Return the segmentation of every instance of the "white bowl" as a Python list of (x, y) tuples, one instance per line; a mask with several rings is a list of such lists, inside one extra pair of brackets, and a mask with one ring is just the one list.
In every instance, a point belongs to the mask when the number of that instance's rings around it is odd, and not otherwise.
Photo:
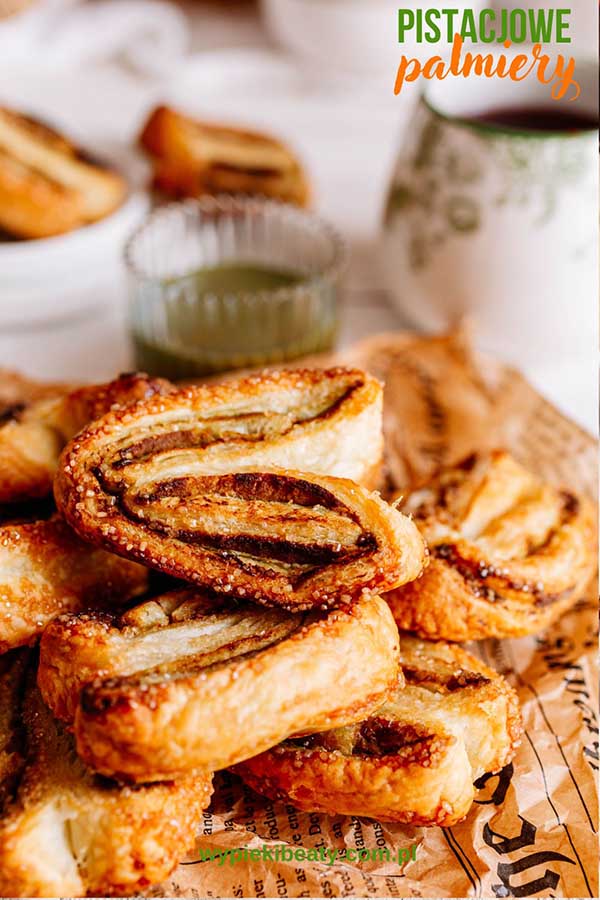
[[(398, 44), (397, 18), (399, 5), (395, 0), (262, 0), (263, 14), (271, 34), (282, 46), (310, 63), (330, 72), (361, 75), (372, 74), (388, 75), (392, 85), (401, 53), (406, 53), (419, 58), (429, 57), (434, 50), (432, 44)], [(451, 6), (458, 9), (483, 7), (483, 0), (456, 0)], [(404, 7), (421, 7), (423, 0), (405, 0)], [(445, 43), (437, 46), (445, 49)]]
[(94, 152), (100, 157), (114, 164), (127, 178), (130, 186), (128, 197), (118, 210), (104, 219), (66, 234), (45, 239), (0, 242), (0, 328), (18, 328), (42, 322), (66, 318), (79, 313), (97, 303), (99, 294), (105, 286), (114, 284), (115, 273), (120, 270), (122, 249), (127, 238), (146, 213), (149, 205), (149, 199), (143, 188), (146, 178), (146, 166), (128, 151), (113, 156), (94, 146)]

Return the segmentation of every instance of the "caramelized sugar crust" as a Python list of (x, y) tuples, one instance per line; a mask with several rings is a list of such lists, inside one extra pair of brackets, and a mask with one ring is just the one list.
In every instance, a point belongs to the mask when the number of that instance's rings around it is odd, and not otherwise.
[(597, 568), (595, 511), (588, 500), (540, 481), (502, 450), (487, 454), (473, 455), (459, 465), (442, 471), (432, 483), (408, 497), (402, 509), (413, 518), (429, 547), (431, 563), (419, 579), (386, 595), (399, 627), (427, 637), (460, 641), (493, 637), (519, 636), (534, 633), (553, 623), (583, 595)]
[(59, 614), (119, 604), (142, 593), (147, 588), (148, 572), (142, 566), (83, 542), (52, 509), (50, 504), (12, 504), (7, 508), (0, 507), (0, 652), (35, 642), (52, 619)]
[(400, 656), (405, 685), (400, 684), (389, 700), (371, 715), (352, 725), (288, 741), (236, 767), (236, 771), (257, 791), (309, 811), (372, 817), (381, 820), (424, 826), (432, 825), (451, 826), (466, 816), (474, 798), (473, 781), (486, 771), (498, 771), (511, 760), (520, 742), (522, 726), (517, 696), (506, 680), (457, 645), (424, 642), (402, 634)]
[(0, 676), (0, 797), (3, 801), (0, 819), (0, 889), (5, 896), (17, 897), (100, 896), (121, 896), (136, 894), (165, 879), (192, 846), (196, 828), (212, 793), (212, 775), (198, 772), (172, 782), (128, 788), (93, 774), (77, 757), (72, 736), (53, 718), (35, 686), (35, 672), (27, 651), (15, 651), (2, 657)]
[(381, 387), (373, 378), (355, 370), (333, 369), (271, 373), (221, 385), (186, 389), (108, 414), (77, 436), (64, 451), (55, 486), (56, 501), (66, 518), (84, 538), (199, 586), (294, 610), (322, 608), (353, 601), (365, 591), (384, 591), (417, 576), (424, 565), (424, 542), (410, 520), (348, 478), (358, 479), (371, 472), (381, 453)]
[(42, 640), (39, 682), (45, 700), (58, 715), (74, 722), (78, 753), (95, 770), (133, 783), (175, 777), (197, 767), (218, 770), (267, 749), (295, 733), (317, 731), (358, 720), (383, 702), (398, 677), (398, 635), (388, 605), (378, 596), (326, 613), (294, 614), (278, 609), (266, 609), (227, 597), (211, 596), (190, 588), (144, 603), (120, 617), (90, 614), (59, 618), (47, 629)]
[(111, 410), (171, 389), (168, 382), (141, 374), (122, 375), (110, 383), (87, 386), (71, 390), (57, 386), (47, 386), (21, 379), (9, 381), (6, 375), (0, 381), (0, 403), (3, 389), (7, 400), (0, 411), (0, 503), (26, 502), (48, 496), (52, 489), (52, 482), (62, 448), (86, 424)]

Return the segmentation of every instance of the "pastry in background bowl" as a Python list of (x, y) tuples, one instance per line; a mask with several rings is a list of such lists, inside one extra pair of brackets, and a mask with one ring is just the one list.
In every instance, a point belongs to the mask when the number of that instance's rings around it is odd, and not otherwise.
[(44, 238), (66, 233), (106, 217), (113, 212), (124, 202), (127, 192), (127, 184), (120, 174), (96, 161), (62, 134), (38, 120), (6, 108), (0, 108), (0, 230), (10, 237), (22, 239)]
[(300, 163), (292, 152), (280, 141), (268, 135), (239, 128), (204, 122), (184, 115), (165, 106), (159, 106), (152, 112), (144, 126), (139, 139), (140, 146), (149, 154), (154, 170), (154, 184), (157, 189), (177, 197), (197, 197), (207, 194), (257, 194), (303, 207), (309, 205), (310, 189), (306, 176)]
[(400, 659), (403, 677), (394, 694), (384, 705), (359, 723), (288, 741), (234, 768), (252, 788), (272, 799), (282, 800), (306, 811), (371, 817), (383, 822), (399, 822), (417, 826), (451, 826), (466, 817), (474, 798), (473, 781), (486, 772), (497, 772), (512, 759), (520, 742), (522, 727), (517, 696), (504, 678), (458, 646), (420, 641), (402, 634), (400, 638)]
[(597, 530), (594, 510), (589, 500), (541, 481), (503, 450), (470, 456), (461, 463), (443, 470), (427, 485), (408, 496), (400, 508), (411, 516), (429, 546), (430, 562), (420, 579), (386, 595), (399, 627), (429, 638), (463, 641), (494, 637), (516, 637), (536, 633), (559, 619), (584, 594), (597, 568)]

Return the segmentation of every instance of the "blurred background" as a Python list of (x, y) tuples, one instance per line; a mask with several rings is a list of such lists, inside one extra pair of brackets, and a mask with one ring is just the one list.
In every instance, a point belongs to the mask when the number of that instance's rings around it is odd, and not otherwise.
[[(342, 346), (371, 334), (405, 328), (436, 331), (470, 322), (479, 346), (519, 367), (553, 401), (589, 430), (596, 430), (597, 304), (597, 111), (583, 107), (581, 127), (554, 122), (536, 142), (478, 135), (476, 145), (454, 127), (446, 137), (439, 123), (449, 115), (446, 95), (423, 104), (423, 81), (406, 86), (399, 98), (392, 92), (400, 51), (396, 35), (396, 2), (369, 0), (0, 0), (0, 105), (48, 124), (126, 179), (127, 193), (119, 208), (99, 221), (50, 236), (5, 230), (0, 246), (0, 364), (46, 379), (101, 380), (138, 363), (141, 342), (157, 344), (142, 360), (160, 367), (201, 347), (207, 358), (220, 340), (233, 345), (211, 369), (277, 359), (278, 345), (286, 344), (284, 356), (322, 349), (334, 340)], [(271, 192), (275, 176), (305, 186), (294, 193), (295, 212), (283, 219), (253, 208), (233, 236), (226, 224), (244, 218), (238, 209), (204, 210), (202, 219), (155, 219), (129, 253), (129, 274), (123, 262), (124, 245), (152, 208), (180, 197), (230, 192), (240, 168), (259, 194)], [(80, 176), (19, 140), (13, 122), (0, 124), (0, 183), (3, 155), (13, 165), (0, 188), (0, 205), (22, 190), (29, 201), (41, 171), (44, 187)], [(570, 52), (586, 63), (586, 79), (597, 80), (598, 6), (594, 0), (574, 0)], [(179, 150), (162, 151), (153, 135), (140, 145), (139, 134), (158, 105), (185, 115)], [(478, 206), (478, 226), (467, 215), (477, 193), (489, 195), (500, 153), (509, 188), (498, 189), (494, 212)], [(190, 123), (213, 123), (275, 137), (275, 145), (228, 134), (189, 130)], [(450, 113), (461, 120), (492, 107), (514, 107), (513, 98), (494, 96)], [(181, 185), (179, 162), (194, 158), (194, 186)], [(207, 177), (199, 184), (201, 163), (211, 153), (225, 156)], [(240, 348), (268, 335), (270, 346), (244, 356)], [(426, 230), (428, 255), (416, 264), (415, 248)], [(219, 300), (199, 314), (198, 303), (209, 294)], [(541, 106), (538, 94), (523, 99), (525, 110)], [(245, 270), (226, 270), (237, 252)], [(21, 152), (31, 152), (23, 179)], [(257, 267), (272, 280), (257, 285)], [(286, 310), (273, 322), (274, 302)], [(559, 255), (576, 230), (577, 243)], [(262, 307), (247, 296), (262, 291)], [(430, 106), (440, 121), (425, 122)], [(216, 267), (220, 283), (205, 280)], [(289, 200), (274, 186), (274, 198)], [(516, 239), (514, 221), (523, 225)]]

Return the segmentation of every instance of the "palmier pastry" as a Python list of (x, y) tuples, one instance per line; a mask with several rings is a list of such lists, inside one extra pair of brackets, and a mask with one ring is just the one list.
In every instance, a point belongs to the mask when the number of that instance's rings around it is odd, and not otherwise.
[(280, 141), (261, 133), (197, 121), (161, 105), (152, 112), (140, 135), (140, 145), (151, 157), (154, 167), (154, 184), (157, 189), (176, 196), (196, 197), (206, 194), (229, 193), (258, 194), (289, 203), (306, 207), (310, 194), (309, 186), (301, 165), (291, 151)]
[(504, 451), (498, 451), (469, 458), (461, 464), (444, 470), (427, 486), (409, 496), (402, 509), (411, 514), (430, 547), (430, 564), (419, 580), (386, 596), (399, 627), (429, 637), (456, 641), (532, 634), (553, 623), (582, 596), (596, 569), (596, 530), (594, 510), (588, 501), (539, 481)]
[(177, 781), (127, 788), (92, 774), (77, 757), (72, 737), (51, 715), (41, 699), (32, 670), (23, 682), (23, 651), (15, 651), (0, 659), (0, 698), (9, 705), (0, 711), (0, 762), (11, 758), (11, 766), (0, 765), (0, 794), (4, 799), (0, 821), (0, 889), (5, 897), (41, 897), (122, 896), (137, 893), (166, 878), (193, 845), (196, 827), (212, 795), (211, 775), (196, 772)]
[(73, 612), (113, 601), (123, 602), (142, 593), (147, 587), (147, 570), (141, 566), (83, 542), (59, 516), (44, 508), (49, 518), (40, 518), (40, 508), (24, 510), (17, 507), (10, 510), (10, 519), (3, 518), (0, 507), (0, 653), (14, 647), (33, 643), (50, 620), (60, 613)]
[[(51, 396), (27, 401), (23, 386), (23, 398), (4, 408), (0, 417), (0, 503), (23, 501), (46, 496), (51, 492), (53, 478), (61, 449), (85, 424), (113, 409), (159, 393), (165, 393), (173, 387), (167, 382), (140, 374), (122, 376), (109, 384), (92, 385), (66, 392), (57, 387), (51, 391)], [(32, 387), (29, 387), (30, 397), (35, 398)]]
[(7, 109), (0, 108), (0, 228), (13, 237), (29, 239), (49, 237), (66, 232), (109, 215), (124, 201), (127, 189), (125, 181), (118, 173), (95, 161), (62, 135), (39, 121)]
[(41, 382), (9, 369), (0, 368), (0, 423), (6, 419), (10, 419), (16, 412), (21, 411), (27, 406), (42, 399), (55, 398), (66, 393), (71, 388), (64, 384), (45, 382)]
[[(364, 419), (380, 424), (370, 399), (379, 393), (379, 386), (362, 373), (334, 370), (327, 372), (282, 373), (209, 388), (192, 388), (115, 412), (95, 422), (65, 449), (55, 483), (55, 496), (61, 511), (82, 537), (167, 573), (223, 593), (232, 591), (265, 604), (299, 610), (350, 602), (366, 590), (384, 591), (418, 576), (424, 563), (424, 544), (415, 526), (388, 504), (349, 480), (303, 473), (327, 470), (357, 476), (371, 466), (372, 454), (354, 455)], [(377, 458), (380, 438), (378, 430), (370, 442)], [(283, 464), (302, 467), (302, 472), (274, 467)]]
[(220, 769), (251, 756), (298, 732), (310, 732), (355, 721), (383, 703), (398, 675), (398, 635), (388, 606), (379, 596), (328, 613), (294, 614), (206, 596), (189, 588), (140, 605), (119, 617), (92, 614), (61, 618), (44, 636), (38, 680), (46, 700), (58, 714), (69, 719), (75, 707), (75, 731), (79, 755), (97, 772), (136, 782), (170, 778), (194, 768)]
[(148, 477), (148, 466), (156, 467), (158, 477), (169, 478), (175, 465), (179, 474), (227, 474), (243, 468), (286, 468), (319, 474), (349, 478), (368, 488), (377, 487), (383, 455), (382, 415), (383, 394), (381, 383), (363, 371), (343, 368), (269, 372), (232, 380), (222, 384), (209, 384), (172, 391), (168, 399), (161, 396), (151, 397), (126, 415), (117, 411), (89, 431), (82, 440), (109, 453), (112, 466), (122, 473), (126, 484)]
[(433, 825), (450, 826), (466, 816), (474, 797), (473, 781), (486, 771), (497, 771), (510, 761), (520, 741), (521, 725), (517, 696), (505, 679), (456, 645), (424, 642), (401, 635), (400, 657), (405, 682), (387, 703), (362, 722), (304, 738), (292, 739), (234, 768), (255, 789), (273, 799), (282, 799), (302, 810), (367, 817), (422, 826)]

